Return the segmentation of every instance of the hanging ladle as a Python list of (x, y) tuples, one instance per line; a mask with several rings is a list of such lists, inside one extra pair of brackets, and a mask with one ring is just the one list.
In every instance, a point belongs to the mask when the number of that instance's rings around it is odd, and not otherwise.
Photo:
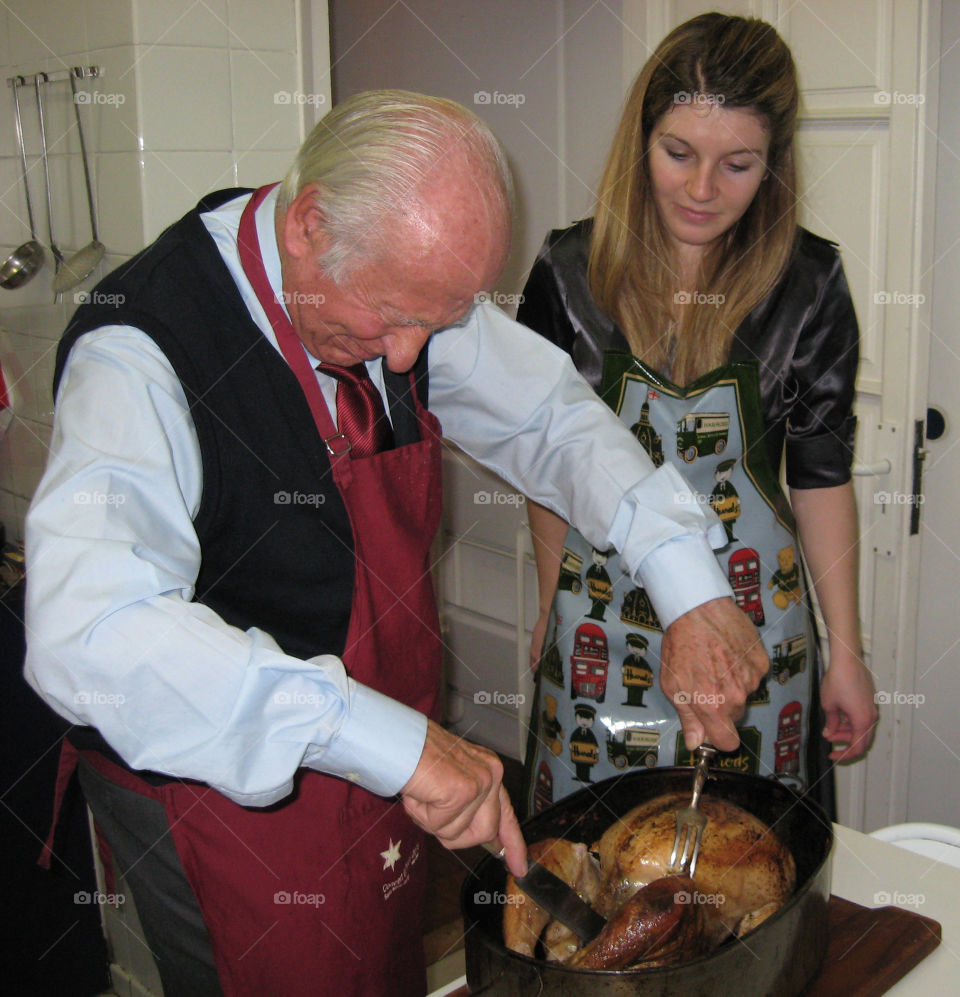
[(55, 241), (53, 232), (51, 191), (48, 161), (48, 152), (44, 126), (43, 105), (41, 86), (46, 80), (46, 76), (39, 72), (35, 77), (35, 87), (37, 100), (42, 152), (42, 159), (45, 181), (49, 243), (55, 262), (55, 273), (58, 273), (65, 261), (63, 255)]
[(94, 205), (92, 184), (77, 97), (76, 77), (71, 70), (69, 79), (72, 93), (72, 101), (76, 118), (84, 170), (92, 237), (91, 242), (67, 259), (55, 277), (53, 284), (54, 291), (60, 293), (78, 285), (91, 274), (104, 255), (105, 247), (99, 240)]
[(12, 252), (0, 267), (0, 287), (7, 289), (15, 289), (25, 284), (37, 274), (44, 264), (45, 254), (43, 247), (36, 238), (34, 220), (27, 177), (27, 167), (18, 94), (19, 87), (25, 83), (22, 77), (16, 77), (13, 82), (13, 92), (15, 104), (15, 127), (21, 161), (22, 180), (24, 186), (31, 238)]

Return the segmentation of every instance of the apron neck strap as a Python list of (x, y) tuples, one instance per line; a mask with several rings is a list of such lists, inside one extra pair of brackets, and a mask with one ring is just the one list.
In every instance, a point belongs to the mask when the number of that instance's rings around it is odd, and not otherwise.
[(238, 249), (241, 266), (269, 320), (284, 358), (297, 378), (311, 411), (317, 429), (324, 441), (331, 461), (345, 456), (349, 450), (342, 435), (337, 431), (302, 343), (272, 288), (264, 264), (256, 224), (256, 210), (277, 184), (262, 186), (253, 193), (242, 213), (238, 235)]

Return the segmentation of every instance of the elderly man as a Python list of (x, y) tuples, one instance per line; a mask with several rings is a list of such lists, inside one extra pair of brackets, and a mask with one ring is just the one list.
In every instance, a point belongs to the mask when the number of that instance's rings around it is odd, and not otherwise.
[(56, 372), (57, 409), (50, 461), (28, 517), (28, 680), (73, 727), (64, 765), (77, 757), (85, 796), (130, 885), (167, 994), (412, 995), (424, 992), (420, 913), (425, 885), (421, 828), (452, 848), (502, 841), (511, 870), (525, 870), (525, 847), (493, 752), (450, 736), (437, 723), (441, 648), (429, 573), (429, 550), (440, 516), (440, 431), (530, 496), (575, 523), (598, 548), (616, 547), (651, 594), (667, 632), (677, 688), (720, 693), (721, 708), (687, 712), (687, 737), (732, 748), (738, 740), (732, 722), (768, 665), (754, 630), (733, 602), (706, 538), (724, 532), (673, 471), (654, 468), (629, 432), (599, 403), (562, 354), (476, 297), (496, 282), (508, 251), (511, 184), (502, 151), (479, 119), (450, 101), (379, 91), (346, 100), (316, 126), (281, 187), (213, 194), (103, 283), (73, 318), (61, 342)]

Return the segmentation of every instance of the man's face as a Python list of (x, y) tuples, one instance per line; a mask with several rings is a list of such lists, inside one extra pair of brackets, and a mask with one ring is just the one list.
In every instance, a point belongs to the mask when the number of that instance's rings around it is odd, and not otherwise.
[(316, 262), (328, 246), (314, 196), (308, 187), (291, 206), (281, 224), (281, 252), (285, 301), (296, 333), (313, 357), (320, 361), (347, 366), (382, 356), (390, 370), (403, 373), (412, 367), (428, 338), (435, 332), (464, 320), (472, 307), (477, 293), (493, 286), (503, 266), (507, 240), (501, 226), (484, 224), (483, 207), (472, 188), (460, 191), (455, 186), (438, 193), (428, 209), (415, 214), (396, 227), (395, 248), (382, 260), (359, 267), (343, 284), (333, 283)]

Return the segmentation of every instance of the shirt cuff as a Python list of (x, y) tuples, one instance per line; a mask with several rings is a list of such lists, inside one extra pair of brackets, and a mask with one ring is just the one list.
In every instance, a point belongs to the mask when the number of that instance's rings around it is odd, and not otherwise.
[[(730, 585), (714, 555), (707, 537), (701, 534), (675, 538), (659, 546), (644, 558), (637, 572), (638, 580), (650, 597), (664, 631), (679, 617), (707, 601), (722, 597), (733, 597)], [(726, 544), (725, 532), (722, 526), (718, 528)]]
[(380, 796), (392, 796), (398, 794), (410, 779), (420, 759), (426, 738), (427, 720), (425, 715), (348, 677), (348, 711), (334, 743), (330, 747), (310, 746), (302, 759), (304, 765), (354, 782)]

